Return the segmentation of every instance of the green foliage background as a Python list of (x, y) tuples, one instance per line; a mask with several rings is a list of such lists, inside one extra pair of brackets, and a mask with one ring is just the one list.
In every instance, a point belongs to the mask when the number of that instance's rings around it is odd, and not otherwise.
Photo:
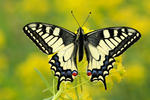
[[(23, 26), (31, 22), (44, 22), (53, 24), (58, 25), (73, 31), (74, 32), (77, 30), (78, 26), (71, 15), (69, 11), (73, 10), (76, 17), (81, 24), (82, 24), (90, 10), (92, 13), (85, 27), (92, 30), (101, 28), (117, 26), (127, 26), (132, 27), (140, 31), (143, 37), (134, 45), (123, 54), (122, 61), (123, 67), (125, 68), (125, 72), (123, 76), (118, 76), (120, 75), (113, 73), (117, 76), (113, 80), (110, 91), (105, 91), (101, 88), (99, 92), (99, 85), (95, 89), (91, 95), (90, 90), (86, 91), (83, 90), (83, 95), (82, 99), (91, 100), (142, 100), (149, 100), (150, 96), (150, 74), (149, 76), (150, 70), (150, 55), (149, 57), (150, 49), (150, 43), (149, 39), (150, 35), (150, 5), (149, 7), (150, 1), (148, 0), (84, 0), (75, 0), (77, 1), (69, 0), (1, 0), (0, 3), (0, 100), (39, 100), (53, 96), (56, 93), (49, 93), (54, 90), (55, 84), (57, 79), (53, 77), (53, 75), (49, 69), (48, 60), (47, 56), (40, 52), (39, 50), (25, 35), (22, 30)], [(60, 93), (61, 96), (56, 99), (63, 100), (81, 100), (77, 89), (75, 93), (69, 96), (71, 97), (65, 97), (72, 91), (68, 91), (63, 94)], [(42, 73), (49, 85), (50, 92), (43, 89), (47, 88), (47, 87), (38, 74), (34, 69), (36, 69)], [(55, 81), (52, 80), (55, 79)]]

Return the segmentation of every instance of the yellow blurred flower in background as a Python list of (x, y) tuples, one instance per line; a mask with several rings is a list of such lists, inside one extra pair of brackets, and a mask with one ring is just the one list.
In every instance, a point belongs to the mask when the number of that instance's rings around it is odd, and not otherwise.
[(125, 77), (126, 75), (125, 79), (126, 78), (128, 83), (134, 85), (142, 85), (144, 82), (146, 77), (144, 76), (148, 76), (145, 74), (147, 74), (144, 68), (143, 67), (143, 66), (135, 64), (130, 66), (129, 66), (126, 72), (126, 73)]
[(38, 15), (43, 14), (44, 14), (48, 12), (50, 9), (50, 5), (52, 4), (49, 4), (47, 0), (41, 0), (43, 1), (39, 0), (23, 0), (23, 2), (21, 4), (23, 8), (24, 11), (27, 12), (35, 14), (40, 14)]
[[(40, 80), (40, 79), (34, 69), (36, 68), (37, 69), (41, 71), (41, 72), (46, 74), (46, 76), (49, 76), (50, 74), (50, 70), (49, 70), (50, 68), (49, 67), (47, 58), (43, 56), (39, 55), (38, 56), (35, 52), (35, 54), (31, 54), (26, 61), (22, 63), (19, 65), (18, 64), (18, 69), (16, 71), (17, 76), (20, 77), (21, 81), (24, 81), (22, 82), (26, 85), (32, 85), (30, 84), (34, 85), (37, 80)], [(38, 81), (40, 82), (42, 81)]]
[(15, 90), (11, 88), (3, 88), (1, 89), (0, 90), (0, 100), (15, 100), (17, 95)]

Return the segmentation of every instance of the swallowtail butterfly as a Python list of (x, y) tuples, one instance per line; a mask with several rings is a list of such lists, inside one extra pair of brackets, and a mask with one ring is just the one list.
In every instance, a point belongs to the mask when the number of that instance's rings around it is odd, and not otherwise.
[(78, 74), (76, 59), (77, 61), (77, 56), (78, 54), (78, 59), (80, 62), (83, 58), (84, 51), (85, 51), (87, 60), (88, 62), (87, 70), (87, 74), (90, 78), (91, 83), (92, 82), (96, 80), (101, 81), (103, 82), (105, 89), (107, 89), (106, 85), (105, 76), (109, 74), (109, 70), (113, 68), (113, 63), (114, 65), (115, 60), (114, 58), (120, 55), (125, 51), (133, 44), (138, 40), (140, 39), (141, 35), (138, 31), (132, 28), (128, 27), (112, 27), (101, 29), (100, 29), (84, 34), (84, 30), (80, 26), (78, 29), (76, 35), (75, 33), (61, 27), (55, 25), (39, 22), (34, 22), (24, 26), (23, 30), (28, 37), (36, 44), (41, 51), (48, 55), (50, 54), (57, 53), (49, 60), (49, 64), (51, 64), (51, 69), (55, 72), (55, 76), (59, 77), (58, 78), (58, 81), (57, 90), (59, 90), (60, 85), (62, 81), (69, 81), (73, 82), (74, 79)]

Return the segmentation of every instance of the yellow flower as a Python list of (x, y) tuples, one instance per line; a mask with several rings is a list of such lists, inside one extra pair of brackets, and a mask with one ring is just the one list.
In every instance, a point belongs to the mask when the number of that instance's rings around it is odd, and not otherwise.
[(146, 77), (144, 76), (146, 76), (146, 72), (143, 66), (137, 65), (131, 65), (127, 68), (126, 73), (126, 78), (128, 83), (135, 85), (139, 85), (144, 83)]
[(111, 20), (114, 22), (120, 23), (121, 26), (126, 26), (131, 27), (137, 29), (140, 33), (145, 34), (147, 34), (149, 31), (150, 21), (149, 17), (139, 15), (136, 11), (137, 10), (133, 7), (130, 7), (130, 6), (126, 8), (119, 9), (117, 13), (116, 11), (111, 12)]
[[(25, 61), (18, 65), (16, 71), (15, 69), (16, 73), (16, 77), (19, 82), (19, 83), (21, 87), (22, 92), (23, 90), (23, 95), (26, 96), (28, 96), (28, 98), (33, 99), (37, 97), (37, 95), (39, 99), (42, 99), (43, 93), (42, 95), (42, 91), (48, 93), (50, 92), (47, 90), (51, 89), (49, 87), (50, 87), (54, 86), (52, 85), (53, 76), (51, 76), (50, 70), (47, 58), (46, 56), (42, 56), (34, 53), (35, 54), (32, 54), (28, 57), (27, 58)], [(39, 73), (40, 71), (42, 75), (47, 81), (48, 79), (48, 84), (49, 86), (48, 88), (47, 85), (45, 85), (45, 81), (42, 80), (41, 77), (37, 71), (38, 69)]]
[(42, 73), (46, 74), (46, 76), (49, 76), (50, 72), (47, 58), (46, 57), (34, 54), (31, 54), (26, 61), (22, 63), (19, 65), (18, 64), (18, 69), (16, 71), (17, 76), (20, 77), (21, 81), (23, 81), (24, 84), (27, 85), (31, 86), (35, 84), (34, 82), (37, 82), (35, 81), (40, 80), (40, 78), (36, 76), (38, 76), (38, 75), (35, 71), (34, 69), (36, 68), (37, 69)]
[[(44, 14), (48, 12), (50, 8), (50, 5), (47, 0), (41, 0), (43, 1), (39, 0), (24, 0), (21, 4), (23, 6), (23, 10), (26, 12), (32, 13), (35, 14)], [(20, 6), (20, 4), (18, 5)]]
[(11, 88), (1, 88), (0, 91), (0, 99), (3, 100), (16, 100), (16, 95), (17, 97), (16, 91)]

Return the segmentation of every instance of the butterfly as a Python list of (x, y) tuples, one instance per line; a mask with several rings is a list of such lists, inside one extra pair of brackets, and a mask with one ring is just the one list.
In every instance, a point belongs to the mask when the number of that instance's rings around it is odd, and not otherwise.
[(49, 55), (55, 53), (49, 61), (49, 64), (51, 64), (51, 68), (54, 72), (55, 74), (58, 78), (57, 90), (59, 90), (61, 82), (66, 81), (68, 81), (73, 82), (74, 78), (78, 75), (77, 58), (78, 57), (79, 62), (82, 61), (85, 52), (88, 63), (87, 70), (87, 76), (89, 76), (91, 82), (98, 80), (102, 81), (104, 85), (105, 89), (107, 89), (105, 77), (109, 74), (109, 70), (113, 68), (113, 63), (114, 65), (115, 60), (114, 58), (120, 55), (125, 51), (133, 44), (138, 40), (140, 39), (141, 35), (137, 30), (129, 27), (112, 27), (100, 29), (84, 34), (84, 30), (80, 26), (78, 29), (76, 35), (75, 33), (63, 28), (56, 25), (49, 24), (40, 22), (34, 22), (28, 24), (24, 26), (23, 30), (26, 35), (36, 44), (38, 48), (46, 54)]

